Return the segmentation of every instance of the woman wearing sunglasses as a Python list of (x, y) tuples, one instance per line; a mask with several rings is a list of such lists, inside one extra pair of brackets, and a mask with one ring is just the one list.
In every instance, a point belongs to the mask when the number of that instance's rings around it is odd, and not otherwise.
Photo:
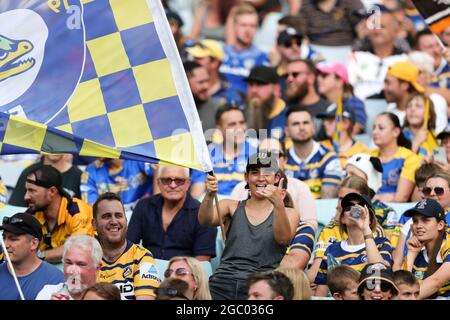
[(377, 225), (377, 221), (371, 201), (367, 196), (356, 193), (348, 193), (342, 200), (341, 204), (342, 208), (342, 212), (339, 218), (339, 222), (341, 233), (346, 233), (348, 237), (343, 240), (330, 245), (326, 250), (322, 259), (315, 281), (317, 285), (316, 296), (326, 296), (328, 291), (327, 284), (327, 272), (335, 266), (342, 264), (347, 265), (360, 272), (367, 263), (381, 263), (391, 267), (392, 261), (392, 248), (388, 239), (384, 237), (374, 236)]
[(361, 272), (360, 279), (358, 287), (358, 294), (362, 300), (389, 300), (395, 298), (398, 294), (398, 289), (394, 282), (394, 275), (392, 269), (387, 267), (383, 264), (379, 263), (368, 263)]
[(211, 300), (211, 296), (207, 277), (201, 265), (197, 259), (185, 256), (177, 256), (170, 259), (169, 263), (164, 275), (165, 279), (172, 278), (179, 279), (184, 281), (189, 285), (185, 295), (191, 300)]

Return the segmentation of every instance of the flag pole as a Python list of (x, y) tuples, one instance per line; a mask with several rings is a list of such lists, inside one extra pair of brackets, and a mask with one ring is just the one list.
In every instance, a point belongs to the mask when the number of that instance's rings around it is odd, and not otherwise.
[[(225, 242), (226, 238), (225, 230), (221, 214), (220, 213), (219, 201), (218, 199), (217, 192), (214, 197), (214, 200), (216, 208), (218, 214), (218, 218), (221, 231), (222, 237), (222, 238)], [(212, 171), (208, 172), (209, 175), (214, 176), (214, 172)]]
[(0, 237), (1, 246), (3, 250), (4, 256), (5, 256), (15, 283), (19, 293), (21, 300), (25, 300), (24, 296), (19, 283), (16, 275), (11, 261), (8, 253), (6, 249), (6, 247), (4, 243), (3, 237)]

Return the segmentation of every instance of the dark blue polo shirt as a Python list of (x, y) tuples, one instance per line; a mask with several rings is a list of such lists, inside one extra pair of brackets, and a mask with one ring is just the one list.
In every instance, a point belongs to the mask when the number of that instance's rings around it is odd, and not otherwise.
[(198, 211), (201, 204), (188, 194), (183, 206), (175, 216), (165, 232), (163, 228), (162, 217), (163, 197), (159, 194), (148, 198), (141, 199), (136, 205), (134, 209), (129, 223), (127, 237), (131, 241), (138, 244), (142, 241), (143, 246), (152, 252), (154, 258), (168, 260), (175, 256), (197, 256), (204, 255), (215, 257), (215, 251), (217, 228), (201, 226), (198, 221)]

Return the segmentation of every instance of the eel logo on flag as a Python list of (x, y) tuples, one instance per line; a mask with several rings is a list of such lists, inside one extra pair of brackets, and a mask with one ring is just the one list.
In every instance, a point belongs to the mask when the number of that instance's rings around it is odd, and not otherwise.
[[(46, 0), (34, 0), (25, 2), (14, 0), (1, 0), (0, 6), (0, 111), (20, 115), (28, 119), (44, 123), (65, 106), (80, 81), (84, 63), (84, 34), (83, 27), (76, 29), (69, 29), (67, 22), (69, 15), (65, 10), (53, 11)], [(81, 7), (79, 0), (71, 0), (68, 5)]]

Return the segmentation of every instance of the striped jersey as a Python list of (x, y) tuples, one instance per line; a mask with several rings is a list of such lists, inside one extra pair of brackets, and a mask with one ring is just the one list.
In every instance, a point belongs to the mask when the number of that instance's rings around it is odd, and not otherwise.
[(444, 58), (442, 58), (441, 64), (438, 68), (434, 73), (434, 76), (431, 81), (432, 81), (430, 85), (433, 87), (448, 89), (450, 89), (450, 66)]
[[(346, 239), (342, 241), (335, 243), (328, 247), (321, 262), (315, 281), (316, 284), (321, 285), (325, 285), (327, 282), (327, 273), (332, 270), (335, 266), (343, 264), (343, 265), (347, 265), (360, 272), (368, 262), (367, 251), (366, 253), (365, 243), (358, 245), (349, 245)], [(375, 237), (375, 242), (377, 246), (378, 250), (382, 257), (392, 265), (392, 248), (388, 239), (384, 237)]]
[(116, 285), (120, 291), (122, 299), (135, 300), (137, 296), (143, 295), (156, 296), (154, 290), (159, 287), (161, 281), (157, 271), (154, 259), (151, 252), (139, 245), (133, 243), (127, 240), (127, 245), (123, 254), (114, 262), (110, 262), (103, 259), (100, 271), (96, 282), (107, 282)]
[(328, 185), (337, 186), (344, 175), (335, 152), (329, 150), (317, 142), (314, 142), (313, 150), (309, 156), (304, 160), (302, 160), (297, 156), (293, 147), (288, 150), (288, 158), (287, 163), (285, 166), (285, 172), (287, 176), (294, 177), (303, 181), (308, 185), (312, 193), (315, 198), (320, 198), (322, 185)]
[(302, 221), (300, 221), (295, 233), (294, 237), (291, 242), (287, 250), (286, 254), (293, 250), (302, 250), (306, 252), (310, 257), (312, 253), (314, 245), (315, 237), (315, 233), (313, 228), (309, 225)]

